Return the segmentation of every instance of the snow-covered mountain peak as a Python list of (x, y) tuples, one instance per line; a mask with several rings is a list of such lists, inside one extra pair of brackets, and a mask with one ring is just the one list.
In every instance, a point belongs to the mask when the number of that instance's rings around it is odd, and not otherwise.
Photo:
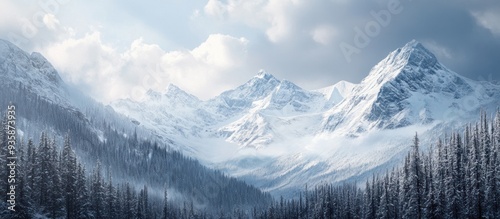
[(279, 84), (273, 91), (264, 101), (267, 109), (274, 110), (278, 110), (282, 111), (282, 115), (293, 114), (297, 112), (301, 112), (301, 113), (320, 110), (318, 109), (323, 106), (324, 99), (322, 95), (318, 92), (305, 90), (302, 88), (291, 82), (286, 80), (282, 80)]
[(67, 96), (67, 87), (53, 66), (40, 54), (36, 52), (29, 54), (10, 42), (0, 39), (0, 83), (9, 86), (18, 86), (20, 84), (31, 92), (53, 102), (61, 103), (66, 106), (68, 101)]
[(262, 69), (261, 69), (256, 76), (253, 77), (262, 79), (266, 80), (269, 80), (276, 77), (273, 76), (273, 75)]
[(420, 43), (416, 41), (411, 41), (404, 46), (392, 52), (375, 66), (361, 84), (355, 87), (351, 96), (339, 106), (331, 110), (328, 117), (326, 117), (324, 130), (331, 131), (341, 129), (348, 135), (360, 133), (374, 129), (394, 129), (416, 124), (427, 124), (434, 121), (443, 119), (443, 110), (453, 105), (459, 105), (466, 98), (482, 99), (483, 93), (474, 98), (474, 91), (482, 93), (475, 87), (482, 87), (476, 83), (448, 69), (437, 60), (435, 56)]
[(188, 97), (191, 99), (198, 99), (198, 98), (188, 93), (177, 86), (171, 83), (165, 88), (163, 95), (170, 97), (174, 97), (183, 96)]
[(287, 80), (281, 80), (279, 85), (278, 88), (281, 89), (287, 89), (296, 90), (303, 89), (301, 88), (292, 82)]
[(161, 96), (161, 93), (156, 91), (152, 89), (150, 89), (146, 92), (147, 98), (148, 96), (147, 100), (154, 99), (152, 100), (157, 100), (161, 98), (162, 94)]
[(418, 66), (427, 67), (429, 67), (438, 63), (437, 59), (433, 53), (428, 50), (420, 43), (414, 40), (408, 43), (403, 47), (398, 55), (407, 60), (407, 64)]
[(173, 84), (169, 84), (162, 93), (152, 89), (149, 89), (146, 93), (143, 99), (136, 101), (129, 99), (123, 99), (115, 101), (110, 105), (118, 105), (118, 103), (123, 104), (125, 101), (128, 104), (138, 104), (157, 105), (162, 106), (166, 108), (173, 108), (181, 106), (190, 106), (194, 107), (198, 105), (201, 101), (196, 97), (190, 94), (189, 94)]
[(196, 104), (200, 102), (200, 101), (197, 97), (186, 92), (180, 88), (173, 84), (169, 84), (166, 89), (164, 95), (165, 96), (170, 99), (174, 99), (177, 101), (187, 103)]
[(436, 60), (436, 59), (435, 55), (426, 48), (423, 45), (423, 44), (415, 40), (412, 40), (404, 45), (404, 46), (394, 51), (394, 55), (398, 56), (396, 57), (398, 58), (406, 60), (410, 60), (418, 57), (419, 56), (423, 56), (420, 58), (425, 58), (429, 59)]
[(280, 83), (280, 81), (270, 74), (264, 71), (260, 71), (258, 75), (254, 77), (242, 85), (241, 85), (234, 89), (226, 91), (221, 94), (213, 100), (218, 107), (220, 112), (224, 114), (229, 115), (245, 109), (249, 109), (254, 101), (262, 99), (268, 96)]
[[(459, 75), (440, 64), (433, 54), (417, 41), (412, 41), (392, 52), (375, 66), (359, 85), (341, 81), (331, 86), (316, 90), (306, 90), (289, 81), (278, 79), (263, 70), (243, 84), (212, 99), (194, 104), (177, 97), (185, 92), (171, 84), (161, 96), (161, 101), (142, 104), (114, 104), (114, 108), (136, 120), (143, 126), (186, 147), (186, 151), (212, 165), (236, 175), (265, 181), (257, 184), (271, 191), (299, 185), (295, 182), (312, 182), (321, 179), (341, 180), (359, 176), (387, 164), (406, 148), (406, 141), (416, 132), (431, 135), (434, 130), (452, 126), (468, 119), (480, 108), (496, 107), (500, 98), (500, 86), (474, 81)], [(225, 155), (215, 159), (213, 155), (223, 151)]]
[(352, 83), (347, 81), (342, 80), (333, 85), (333, 87), (339, 90), (340, 91), (347, 91), (351, 89), (356, 85)]
[(352, 92), (355, 87), (357, 85), (346, 81), (340, 81), (335, 84), (327, 87), (315, 90), (315, 91), (320, 93), (324, 96), (327, 101), (326, 107), (328, 108), (334, 105), (339, 103), (352, 93)]
[(165, 89), (164, 93), (167, 94), (173, 94), (181, 92), (185, 92), (182, 89), (172, 83), (170, 83), (170, 85), (169, 83)]
[(379, 91), (381, 86), (388, 82), (395, 80), (404, 80), (410, 84), (418, 83), (422, 78), (430, 75), (434, 75), (439, 71), (451, 72), (444, 67), (430, 51), (425, 48), (422, 44), (415, 40), (412, 40), (404, 46), (393, 51), (385, 58), (372, 68), (368, 76), (363, 80), (361, 84), (364, 84), (364, 87), (370, 89), (375, 92)]
[[(35, 77), (41, 76), (53, 83), (57, 85), (64, 83), (61, 78), (55, 69), (49, 61), (44, 57), (40, 53), (36, 52), (29, 54), (22, 50), (18, 47), (10, 42), (0, 39), (0, 57), (2, 57), (0, 63), (9, 62), (17, 63), (19, 62), (30, 63), (32, 68), (39, 69), (35, 72), (30, 72), (30, 74), (39, 74), (30, 76)], [(27, 72), (13, 71), (19, 73), (25, 73)], [(16, 76), (23, 77), (21, 74)]]

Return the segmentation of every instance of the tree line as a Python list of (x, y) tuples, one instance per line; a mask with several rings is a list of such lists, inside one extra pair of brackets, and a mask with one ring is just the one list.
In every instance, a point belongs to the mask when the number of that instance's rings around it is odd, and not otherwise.
[[(120, 116), (109, 109), (96, 103), (87, 103), (83, 114), (80, 109), (47, 100), (33, 93), (28, 89), (19, 84), (14, 86), (6, 87), (0, 87), (0, 105), (7, 106), (11, 100), (16, 106), (17, 128), (22, 131), (18, 137), (24, 136), (25, 140), (23, 147), (27, 148), (28, 143), (27, 139), (31, 137), (40, 141), (32, 141), (33, 145), (39, 148), (42, 138), (40, 130), (44, 130), (45, 136), (60, 158), (64, 147), (56, 139), (64, 139), (69, 136), (71, 140), (71, 147), (77, 157), (86, 179), (90, 179), (98, 160), (106, 183), (112, 178), (115, 189), (127, 190), (123, 186), (128, 182), (131, 190), (138, 196), (144, 184), (148, 187), (149, 199), (156, 199), (160, 201), (149, 201), (150, 205), (161, 205), (162, 195), (166, 186), (172, 193), (169, 198), (172, 211), (187, 209), (185, 213), (189, 213), (192, 206), (195, 213), (205, 212), (216, 215), (222, 212), (242, 211), (256, 206), (265, 208), (272, 200), (270, 194), (264, 192), (239, 180), (203, 166), (197, 161), (174, 150), (170, 146), (171, 142), (167, 139), (159, 139), (144, 135), (143, 131), (124, 117)], [(0, 151), (1, 167), (5, 167), (5, 151)], [(1, 142), (0, 148), (4, 149), (5, 141)], [(20, 165), (22, 170), (25, 160)], [(69, 133), (65, 138), (63, 133)], [(29, 159), (25, 159), (31, 161), (37, 160)]]
[(489, 119), (485, 113), (481, 113), (481, 118), (478, 123), (466, 125), (463, 132), (454, 132), (441, 140), (424, 152), (420, 148), (419, 138), (416, 134), (412, 146), (399, 168), (395, 168), (384, 174), (375, 175), (361, 187), (355, 184), (347, 184), (339, 185), (335, 184), (319, 186), (310, 191), (303, 191), (298, 199), (276, 201), (266, 210), (255, 214), (256, 218), (415, 218), (500, 218), (500, 111), (498, 111), (493, 119)]
[[(17, 149), (18, 164), (16, 172), (16, 196), (15, 211), (8, 210), (6, 201), (2, 201), (0, 213), (2, 218), (28, 218), (37, 217), (60, 218), (176, 218), (181, 210), (167, 201), (167, 192), (163, 200), (149, 196), (146, 184), (138, 193), (131, 183), (113, 183), (111, 175), (104, 176), (101, 163), (98, 161), (92, 173), (87, 173), (85, 167), (80, 163), (71, 147), (69, 136), (65, 138), (62, 151), (57, 150), (58, 146), (55, 139), (51, 139), (43, 132), (37, 146), (32, 139), (25, 144), (22, 140)], [(7, 168), (0, 168), (0, 185), (2, 194), (7, 194)], [(2, 145), (2, 152), (5, 152), (4, 143), (7, 137), (1, 133)], [(2, 166), (6, 164), (5, 153), (2, 153)]]
[[(450, 134), (424, 152), (420, 149), (419, 140), (416, 135), (410, 151), (400, 166), (384, 174), (375, 175), (361, 187), (357, 184), (336, 184), (324, 185), (302, 192), (297, 199), (272, 201), (270, 195), (218, 171), (208, 169), (194, 160), (155, 142), (145, 139), (130, 126), (123, 128), (123, 118), (108, 116), (114, 114), (99, 106), (91, 106), (86, 110), (93, 113), (82, 114), (76, 109), (63, 107), (32, 94), (27, 89), (20, 87), (0, 95), (0, 103), (7, 104), (10, 98), (17, 103), (18, 114), (22, 116), (18, 121), (26, 136), (40, 136), (39, 141), (28, 140), (18, 142), (19, 162), (16, 213), (9, 212), (4, 201), (0, 202), (0, 218), (29, 218), (33, 217), (66, 218), (500, 218), (500, 141), (500, 112), (491, 120), (483, 113), (479, 122), (465, 126), (463, 131)], [(0, 131), (0, 166), (6, 167), (6, 136)], [(7, 168), (0, 168), (0, 193), (7, 194)], [(55, 136), (71, 130), (60, 145)], [(174, 194), (167, 194), (166, 188), (174, 190), (185, 197), (177, 199)], [(36, 132), (42, 129), (49, 130), (44, 133)]]

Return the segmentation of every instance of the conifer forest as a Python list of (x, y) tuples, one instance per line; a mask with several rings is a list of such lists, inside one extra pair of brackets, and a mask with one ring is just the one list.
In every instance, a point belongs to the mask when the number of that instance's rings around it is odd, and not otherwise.
[[(60, 142), (41, 131), (39, 139), (34, 140), (29, 138), (18, 141), (18, 161), (16, 183), (16, 210), (14, 214), (8, 211), (7, 203), (2, 202), (2, 218), (284, 218), (500, 218), (500, 111), (492, 119), (484, 112), (477, 123), (465, 125), (462, 131), (445, 133), (446, 137), (427, 147), (423, 151), (418, 135), (415, 135), (411, 148), (401, 164), (381, 174), (375, 175), (365, 182), (337, 184), (327, 184), (310, 189), (304, 184), (304, 189), (297, 198), (288, 200), (281, 198), (272, 200), (269, 194), (263, 193), (251, 187), (243, 188), (245, 184), (215, 171), (206, 175), (206, 171), (194, 172), (202, 177), (197, 184), (194, 176), (188, 179), (176, 179), (175, 175), (163, 180), (162, 190), (155, 189), (153, 193), (147, 184), (141, 186), (127, 182), (117, 182), (113, 179), (109, 165), (97, 161), (92, 169), (85, 168), (75, 154), (69, 133)], [(204, 186), (202, 179), (218, 177), (226, 186), (211, 200), (212, 205), (200, 206), (192, 200), (180, 202), (171, 200), (168, 191), (169, 184), (181, 183), (186, 189), (195, 192), (194, 188)], [(151, 143), (145, 142), (131, 142), (163, 156), (164, 168), (174, 171), (183, 171), (200, 168), (196, 162), (173, 151), (160, 150)], [(2, 132), (2, 155), (0, 160), (3, 166), (7, 166), (7, 135)], [(4, 195), (9, 193), (7, 180), (2, 180), (0, 186)], [(9, 170), (1, 167), (0, 178), (8, 179)], [(244, 197), (253, 199), (254, 205), (239, 205), (236, 203), (248, 203), (248, 200), (239, 200)], [(136, 165), (150, 165), (148, 171), (158, 171), (155, 165), (140, 162)], [(132, 154), (115, 152), (118, 159), (123, 159)], [(231, 193), (237, 192), (246, 192), (245, 196)]]

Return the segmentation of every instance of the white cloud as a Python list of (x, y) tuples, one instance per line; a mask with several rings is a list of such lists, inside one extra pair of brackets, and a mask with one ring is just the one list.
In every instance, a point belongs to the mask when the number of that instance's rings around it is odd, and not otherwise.
[(336, 31), (332, 26), (328, 25), (321, 25), (317, 27), (311, 32), (311, 35), (314, 41), (321, 44), (325, 45), (329, 45), (332, 41), (334, 38), (336, 34)]
[(59, 24), (59, 20), (56, 18), (54, 14), (53, 14), (47, 13), (49, 14), (45, 14), (43, 18), (43, 21), (47, 28), (51, 29), (49, 30), (54, 30), (58, 28)]
[(216, 34), (208, 36), (210, 37), (198, 47), (191, 51), (193, 57), (202, 62), (212, 66), (223, 68), (230, 68), (242, 64), (237, 62), (242, 60), (235, 59), (234, 55), (243, 55), (238, 53), (245, 51), (245, 47), (248, 42), (245, 38), (240, 38), (238, 39), (227, 35)]
[(262, 28), (265, 32), (271, 42), (278, 42), (284, 40), (292, 34), (293, 24), (293, 12), (302, 6), (303, 1), (299, 0), (257, 0), (253, 1), (237, 0), (230, 0), (226, 1), (216, 0), (209, 0), (204, 8), (205, 14), (219, 18), (224, 18), (233, 22), (242, 22), (249, 26), (253, 27)]
[(93, 32), (78, 39), (74, 38), (70, 38), (58, 43), (51, 44), (44, 49), (44, 53), (65, 80), (76, 85), (85, 92), (98, 99), (105, 100), (118, 93), (123, 87), (115, 83), (118, 77), (118, 71), (123, 64), (123, 61), (118, 54), (113, 48), (102, 43), (99, 32)]
[(301, 0), (275, 0), (273, 1), (269, 1), (265, 8), (266, 13), (271, 25), (266, 31), (267, 36), (272, 42), (276, 42), (287, 39), (292, 34), (293, 24), (293, 11), (301, 6)]
[(472, 12), (473, 17), (475, 18), (477, 23), (481, 26), (487, 29), (493, 34), (497, 36), (500, 36), (500, 10), (487, 10), (481, 12), (475, 11), (477, 12)]
[(205, 4), (204, 10), (206, 14), (218, 17), (221, 17), (226, 13), (227, 9), (223, 4), (223, 3), (218, 0), (209, 0), (206, 5)]
[(244, 38), (236, 38), (231, 36), (219, 34), (213, 34), (208, 37), (207, 40), (192, 50), (186, 51), (175, 51), (169, 52), (162, 57), (162, 69), (167, 73), (171, 82), (201, 98), (206, 99), (212, 97), (229, 88), (238, 85), (238, 80), (232, 80), (232, 75), (235, 74), (246, 65), (246, 48), (249, 41)]
[[(298, 0), (214, 0), (198, 1), (175, 4), (171, 1), (134, 3), (98, 2), (91, 3), (72, 1), (59, 7), (48, 14), (40, 5), (21, 1), (0, 0), (0, 38), (10, 40), (28, 52), (38, 51), (47, 56), (61, 72), (65, 80), (72, 82), (102, 101), (131, 96), (131, 88), (162, 90), (170, 82), (202, 98), (208, 98), (227, 88), (231, 88), (244, 82), (260, 68), (266, 69), (277, 76), (291, 80), (306, 88), (317, 88), (341, 79), (355, 81), (361, 80), (373, 64), (385, 55), (380, 52), (395, 48), (408, 39), (416, 38), (433, 40), (441, 44), (428, 46), (439, 57), (446, 57), (450, 68), (461, 69), (465, 72), (476, 72), (477, 66), (471, 65), (479, 60), (488, 63), (480, 66), (483, 72), (490, 72), (497, 63), (493, 58), (498, 50), (481, 50), (482, 46), (469, 46), (484, 43), (494, 48), (499, 47), (495, 40), (500, 35), (498, 3), (482, 3), (475, 6), (477, 10), (463, 19), (467, 22), (473, 14), (478, 24), (461, 26), (442, 22), (462, 21), (464, 11), (471, 11), (467, 4), (459, 4), (455, 7), (447, 7), (448, 3), (438, 4), (429, 16), (421, 17), (420, 6), (431, 2), (427, 1), (419, 3), (397, 18), (398, 22), (391, 23), (363, 54), (356, 65), (346, 63), (338, 46), (341, 41), (351, 42), (355, 34), (354, 27), (364, 27), (367, 21), (374, 20), (369, 11), (385, 9), (386, 5), (377, 1), (359, 2), (344, 0), (314, 1)], [(438, 33), (431, 30), (447, 26), (446, 33)], [(478, 54), (468, 58), (464, 52)], [(474, 31), (479, 25), (486, 31)], [(434, 19), (444, 15), (450, 19)], [(224, 33), (232, 36), (218, 35), (213, 33)], [(450, 36), (457, 39), (449, 41)], [(109, 17), (110, 10), (113, 16)]]
[(236, 38), (228, 35), (216, 34), (211, 35), (197, 47), (191, 50), (179, 50), (166, 52), (157, 45), (144, 43), (143, 38), (133, 41), (128, 49), (122, 52), (102, 42), (100, 33), (96, 31), (81, 38), (69, 38), (61, 42), (47, 46), (44, 53), (59, 71), (64, 79), (76, 85), (81, 89), (100, 101), (107, 102), (120, 98), (128, 98), (141, 99), (145, 92), (150, 89), (161, 91), (170, 83), (174, 83), (183, 89), (203, 99), (213, 97), (229, 87), (235, 86), (238, 82), (230, 79), (232, 75), (245, 64), (247, 40), (243, 38)]

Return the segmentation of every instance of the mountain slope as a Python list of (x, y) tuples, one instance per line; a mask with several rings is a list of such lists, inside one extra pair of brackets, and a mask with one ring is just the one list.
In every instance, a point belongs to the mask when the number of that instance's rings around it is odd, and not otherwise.
[[(117, 113), (111, 108), (96, 102), (65, 84), (51, 64), (38, 53), (28, 54), (9, 42), (0, 40), (0, 107), (3, 112), (11, 101), (16, 107), (16, 127), (18, 135), (17, 139), (39, 138), (41, 131), (45, 133), (57, 142), (61, 142), (64, 135), (69, 135), (76, 154), (87, 170), (92, 170), (98, 161), (105, 167), (115, 183), (127, 182), (137, 189), (147, 185), (153, 194), (163, 194), (166, 185), (169, 191), (169, 199), (175, 201), (193, 203), (197, 206), (216, 209), (231, 210), (235, 207), (266, 205), (271, 199), (269, 195), (232, 177), (228, 177), (220, 172), (207, 168), (195, 160), (171, 149), (172, 140), (165, 136), (159, 138), (133, 120)], [(182, 104), (172, 106), (184, 109), (197, 107), (197, 98), (189, 95), (174, 86), (170, 86), (162, 97), (150, 91), (148, 98), (152, 100), (163, 100), (169, 103), (175, 101)]]
[(54, 68), (41, 54), (35, 52), (31, 54), (29, 54), (21, 50), (9, 42), (0, 39), (0, 66), (0, 72), (3, 72), (0, 76), (0, 84), (13, 88), (17, 87), (21, 84), (32, 91), (38, 93), (42, 97), (54, 102), (63, 103), (69, 102), (66, 87)]
[[(374, 67), (366, 78), (353, 90), (356, 94), (337, 107), (330, 110), (325, 116), (322, 129), (331, 132), (341, 132), (347, 135), (357, 136), (358, 134), (371, 129), (393, 129), (408, 126), (414, 124), (426, 124), (438, 120), (442, 122), (447, 122), (444, 113), (452, 109), (461, 110), (463, 114), (469, 113), (500, 98), (491, 91), (499, 89), (497, 87), (465, 78), (450, 70), (437, 61), (436, 57), (415, 40), (393, 52)], [(464, 106), (464, 101), (472, 98), (476, 100), (475, 105)]]
[[(184, 117), (181, 113), (170, 119), (191, 120), (192, 124), (203, 124), (195, 127), (201, 131), (196, 135), (185, 135), (173, 132), (163, 132), (155, 127), (172, 125), (169, 119), (137, 119), (148, 123), (140, 126), (151, 127), (158, 134), (181, 140), (176, 142), (181, 150), (187, 144), (192, 146), (186, 151), (209, 165), (245, 179), (255, 185), (278, 194), (290, 194), (307, 182), (312, 186), (326, 181), (333, 182), (359, 179), (397, 163), (401, 155), (405, 153), (415, 132), (429, 139), (436, 137), (434, 133), (452, 128), (473, 120), (480, 109), (496, 109), (500, 100), (500, 86), (489, 83), (470, 80), (450, 70), (440, 63), (433, 54), (417, 41), (412, 41), (392, 52), (374, 67), (360, 84), (341, 82), (326, 88), (311, 91), (305, 90), (289, 81), (280, 80), (263, 71), (244, 84), (207, 101), (202, 101), (196, 110), (203, 110), (208, 121), (201, 120), (199, 116)], [(113, 102), (113, 107), (118, 111), (134, 111)], [(155, 118), (153, 110), (136, 117)], [(176, 103), (170, 102), (159, 104), (166, 110)], [(186, 122), (185, 131), (192, 127)], [(154, 104), (145, 100), (144, 105)], [(181, 135), (183, 139), (174, 137)]]
[(324, 107), (329, 108), (330, 108), (339, 103), (343, 100), (348, 96), (351, 95), (356, 85), (346, 81), (341, 81), (333, 85), (321, 89), (315, 90), (318, 92), (322, 93), (328, 101), (326, 106)]

